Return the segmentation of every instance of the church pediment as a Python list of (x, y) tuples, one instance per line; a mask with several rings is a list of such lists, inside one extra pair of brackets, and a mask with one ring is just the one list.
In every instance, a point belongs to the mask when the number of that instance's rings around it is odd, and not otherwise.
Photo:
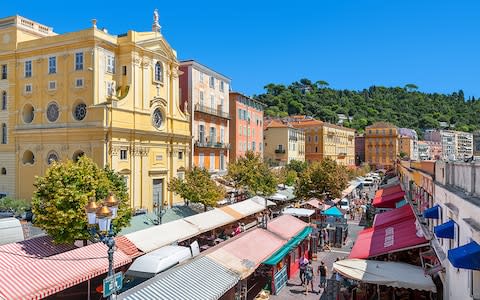
[(150, 107), (156, 106), (160, 106), (165, 107), (167, 106), (167, 100), (161, 97), (156, 97), (150, 101)]

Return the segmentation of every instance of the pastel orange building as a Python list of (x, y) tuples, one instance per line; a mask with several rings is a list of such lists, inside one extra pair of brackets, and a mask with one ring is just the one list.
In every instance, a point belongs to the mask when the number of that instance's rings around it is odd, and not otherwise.
[(238, 157), (244, 156), (246, 151), (250, 150), (263, 156), (264, 145), (263, 144), (263, 118), (264, 104), (253, 99), (238, 92), (230, 92), (229, 100), (230, 102), (230, 114), (231, 118), (230, 127), (230, 161), (234, 161)]
[(223, 75), (193, 60), (187, 61), (182, 61), (180, 65), (180, 86), (183, 109), (189, 110), (192, 117), (191, 124), (191, 129), (193, 137), (192, 144), (192, 161), (195, 166), (206, 168), (212, 173), (225, 174), (229, 159), (229, 124), (230, 120), (229, 107), (229, 99), (230, 79)]

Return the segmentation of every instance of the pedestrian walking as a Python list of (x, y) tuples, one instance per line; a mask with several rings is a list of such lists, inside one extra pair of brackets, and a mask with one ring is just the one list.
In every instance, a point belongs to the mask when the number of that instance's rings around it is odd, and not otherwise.
[(313, 279), (314, 277), (313, 268), (310, 261), (309, 261), (305, 269), (305, 282), (306, 280), (305, 287), (305, 295), (308, 295), (310, 285), (312, 293), (315, 292), (313, 288)]
[(308, 264), (308, 260), (303, 256), (302, 256), (299, 263), (299, 267), (300, 273), (299, 275), (300, 277), (302, 287), (305, 283), (305, 271)]
[(327, 269), (326, 269), (324, 261), (321, 261), (321, 263), (318, 267), (317, 272), (317, 276), (319, 276), (320, 277), (319, 288), (324, 288), (326, 287)]

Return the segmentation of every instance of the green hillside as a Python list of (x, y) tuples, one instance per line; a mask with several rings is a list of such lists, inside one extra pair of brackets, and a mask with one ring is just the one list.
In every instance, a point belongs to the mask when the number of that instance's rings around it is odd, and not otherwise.
[(474, 99), (464, 99), (463, 90), (450, 94), (428, 93), (420, 92), (415, 84), (409, 84), (404, 87), (390, 87), (372, 86), (361, 91), (332, 89), (328, 87), (328, 83), (324, 81), (313, 82), (307, 79), (302, 79), (287, 86), (274, 84), (269, 84), (265, 86), (266, 93), (253, 96), (267, 105), (265, 113), (268, 116), (283, 116), (299, 114), (309, 115), (328, 122), (338, 122), (338, 114), (354, 117), (350, 122), (346, 121), (344, 125), (361, 131), (367, 126), (377, 121), (388, 121), (400, 127), (414, 128), (419, 134), (422, 129), (433, 128), (440, 128), (440, 121), (455, 125), (455, 130), (466, 131), (472, 131), (480, 129), (480, 101)]

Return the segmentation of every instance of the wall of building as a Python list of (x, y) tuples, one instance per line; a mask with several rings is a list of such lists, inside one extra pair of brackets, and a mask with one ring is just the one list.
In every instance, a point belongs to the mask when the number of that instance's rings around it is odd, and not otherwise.
[(365, 158), (367, 163), (377, 168), (391, 168), (395, 166), (395, 162), (399, 153), (399, 138), (397, 128), (388, 123), (376, 123), (367, 127), (365, 131)]
[(286, 165), (288, 162), (288, 127), (283, 127), (279, 128), (267, 128), (264, 132), (264, 160), (274, 162), (279, 165)]

